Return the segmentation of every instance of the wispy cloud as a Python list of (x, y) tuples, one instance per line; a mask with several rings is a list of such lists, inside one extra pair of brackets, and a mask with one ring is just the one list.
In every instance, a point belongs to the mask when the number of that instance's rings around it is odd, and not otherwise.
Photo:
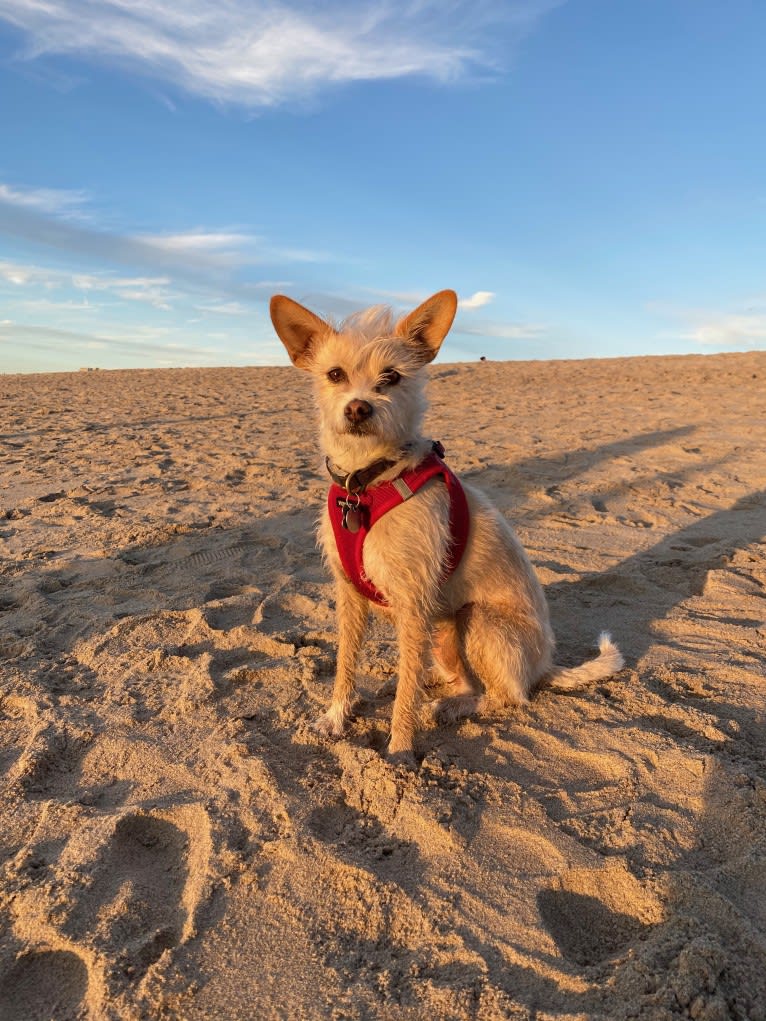
[(200, 259), (223, 266), (255, 265), (270, 261), (286, 263), (315, 263), (332, 261), (330, 253), (309, 249), (283, 248), (272, 245), (263, 237), (242, 231), (213, 231), (202, 229), (195, 229), (183, 233), (138, 235), (135, 239), (159, 251), (178, 255), (187, 258)]
[[(262, 282), (237, 278), (235, 271), (245, 267), (270, 266), (270, 276), (285, 266), (308, 262), (323, 263), (335, 259), (330, 253), (279, 246), (245, 229), (195, 227), (189, 231), (161, 233), (122, 233), (101, 228), (88, 214), (87, 206), (83, 206), (83, 215), (76, 220), (61, 212), (62, 202), (44, 201), (44, 196), (59, 196), (69, 194), (48, 190), (34, 192), (0, 183), (0, 233), (59, 254), (76, 263), (117, 266), (145, 277), (169, 276), (175, 282), (192, 283), (204, 292), (235, 300), (251, 300), (262, 297), (268, 285)], [(24, 275), (34, 272), (31, 268), (6, 265), (5, 280), (23, 283)], [(90, 286), (96, 287), (95, 276)]]
[(476, 309), (484, 306), (491, 302), (495, 296), (494, 292), (484, 291), (478, 291), (468, 297), (460, 298), (459, 303), (459, 308), (470, 310)]
[(455, 328), (455, 333), (501, 340), (535, 340), (544, 337), (548, 331), (548, 327), (542, 324), (529, 323), (485, 322), (477, 322), (466, 324), (461, 321)]
[(565, 0), (357, 0), (330, 0), (322, 5), (310, 2), (254, 3), (249, 0), (212, 4), (205, 0), (188, 0), (183, 5), (164, 0), (98, 2), (93, 0), (0, 0), (0, 16), (27, 33), (26, 60), (49, 54), (77, 55), (96, 61), (122, 64), (206, 99), (242, 104), (252, 108), (272, 106), (289, 99), (311, 95), (324, 86), (421, 75), (442, 83), (499, 67), (517, 41), (529, 32), (545, 14)]
[(252, 245), (258, 241), (257, 237), (241, 232), (206, 231), (198, 229), (182, 233), (139, 235), (138, 240), (158, 249), (170, 252), (188, 254), (213, 253), (216, 258), (222, 256), (227, 259), (236, 259), (243, 248)]
[(109, 334), (95, 334), (40, 325), (22, 324), (5, 321), (0, 323), (0, 344), (21, 344), (52, 352), (66, 351), (89, 352), (108, 351), (112, 353), (142, 357), (149, 355), (164, 362), (170, 360), (177, 362), (180, 356), (208, 362), (216, 357), (216, 349), (211, 347), (194, 347), (190, 345), (182, 345), (165, 338), (168, 331), (152, 330), (145, 328), (133, 331), (133, 336)]
[(766, 344), (766, 315), (750, 314), (730, 314), (712, 317), (707, 321), (700, 322), (692, 329), (681, 334), (682, 339), (707, 347), (727, 348), (756, 347)]
[(737, 303), (739, 308), (723, 312), (709, 309), (677, 306), (663, 302), (655, 301), (647, 303), (647, 310), (656, 315), (673, 320), (680, 325), (675, 328), (662, 330), (658, 336), (662, 339), (680, 339), (707, 349), (729, 350), (759, 349), (766, 345), (766, 299), (762, 296), (751, 297)]
[(19, 188), (0, 182), (0, 202), (13, 206), (36, 210), (45, 213), (51, 213), (64, 217), (81, 217), (83, 213), (82, 207), (86, 200), (86, 196), (84, 192), (59, 189), (39, 188)]
[[(17, 263), (0, 259), (0, 279), (19, 288), (31, 287), (47, 291), (66, 288), (81, 292), (106, 292), (123, 300), (142, 302), (167, 311), (171, 306), (172, 293), (168, 276), (135, 276), (125, 277), (104, 273), (96, 274), (68, 271), (57, 268)], [(76, 307), (88, 307), (82, 304)]]
[(195, 305), (196, 311), (211, 313), (215, 315), (234, 316), (238, 316), (247, 315), (250, 311), (246, 306), (239, 302), (221, 302), (211, 302), (205, 305)]

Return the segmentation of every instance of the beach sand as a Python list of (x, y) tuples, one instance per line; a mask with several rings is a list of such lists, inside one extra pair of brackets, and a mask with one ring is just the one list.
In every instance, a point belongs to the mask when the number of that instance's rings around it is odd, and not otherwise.
[(395, 637), (386, 622), (375, 620), (360, 663), (361, 709), (345, 740), (327, 742), (310, 728), (330, 697), (336, 641), (333, 590), (314, 541), (314, 523), (326, 492), (308, 378), (291, 368), (151, 370), (0, 377), (0, 774), (0, 1020), (92, 1019), (553, 1019), (758, 1021), (766, 1018), (766, 558), (766, 353), (557, 362), (491, 362), (431, 367), (428, 433), (444, 442), (451, 467), (487, 492), (516, 527), (546, 587), (564, 665), (591, 655), (599, 630), (610, 629), (628, 661), (620, 675), (576, 696), (542, 692), (528, 708), (421, 733), (417, 773), (394, 769), (382, 756), (392, 704), (376, 691), (396, 670)]

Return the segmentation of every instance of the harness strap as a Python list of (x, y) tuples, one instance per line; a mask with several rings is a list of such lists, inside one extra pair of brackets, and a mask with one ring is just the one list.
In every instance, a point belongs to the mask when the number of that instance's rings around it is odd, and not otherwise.
[(390, 510), (412, 497), (432, 477), (441, 476), (446, 484), (450, 500), (450, 541), (445, 554), (443, 573), (446, 578), (457, 568), (466, 546), (470, 522), (466, 498), (461, 483), (435, 450), (414, 468), (404, 472), (394, 480), (380, 483), (365, 490), (354, 493), (353, 507), (358, 517), (358, 529), (353, 531), (344, 526), (344, 507), (348, 508), (349, 489), (336, 483), (329, 488), (328, 509), (338, 551), (346, 575), (362, 595), (380, 605), (388, 605), (385, 597), (363, 573), (363, 549), (366, 536), (377, 520)]

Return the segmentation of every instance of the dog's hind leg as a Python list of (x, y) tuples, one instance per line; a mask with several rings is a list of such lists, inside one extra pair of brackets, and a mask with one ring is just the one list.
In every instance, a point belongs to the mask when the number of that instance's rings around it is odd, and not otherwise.
[(459, 619), (461, 646), (468, 664), (485, 688), (485, 696), (480, 708), (526, 705), (538, 678), (550, 668), (553, 645), (553, 637), (548, 626), (531, 616), (520, 614), (507, 607), (473, 604), (469, 613)]
[(315, 729), (326, 736), (338, 737), (342, 735), (351, 712), (354, 699), (356, 663), (363, 638), (369, 611), (368, 601), (344, 577), (336, 580), (336, 596), (339, 637), (335, 683), (330, 708), (315, 722)]
[(424, 719), (430, 718), (436, 723), (447, 724), (480, 712), (484, 702), (484, 696), (476, 696), (474, 685), (469, 678), (461, 650), (460, 627), (458, 620), (471, 610), (469, 606), (458, 612), (457, 618), (439, 622), (433, 637), (433, 656), (435, 669), (442, 691), (447, 693), (427, 704), (424, 708)]

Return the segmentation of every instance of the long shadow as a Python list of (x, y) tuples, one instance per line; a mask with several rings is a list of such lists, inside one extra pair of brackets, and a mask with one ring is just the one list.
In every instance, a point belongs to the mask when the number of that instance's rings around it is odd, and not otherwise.
[(628, 456), (678, 440), (695, 432), (696, 426), (686, 425), (664, 430), (656, 430), (610, 441), (592, 448), (585, 447), (563, 453), (558, 456), (542, 456), (535, 455), (505, 464), (493, 464), (461, 474), (464, 479), (492, 487), (521, 484), (522, 491), (530, 487), (531, 482), (538, 488), (541, 484), (562, 482), (593, 468), (597, 463)]
[(730, 507), (700, 519), (661, 540), (653, 546), (629, 557), (602, 572), (592, 572), (572, 582), (560, 581), (547, 587), (555, 629), (565, 650), (594, 637), (585, 630), (591, 626), (583, 621), (582, 608), (599, 609), (599, 625), (613, 631), (629, 660), (636, 662), (654, 641), (653, 625), (667, 617), (675, 607), (688, 598), (702, 593), (709, 572), (730, 563), (735, 553), (763, 540), (766, 533), (766, 490), (758, 490), (741, 498)]

